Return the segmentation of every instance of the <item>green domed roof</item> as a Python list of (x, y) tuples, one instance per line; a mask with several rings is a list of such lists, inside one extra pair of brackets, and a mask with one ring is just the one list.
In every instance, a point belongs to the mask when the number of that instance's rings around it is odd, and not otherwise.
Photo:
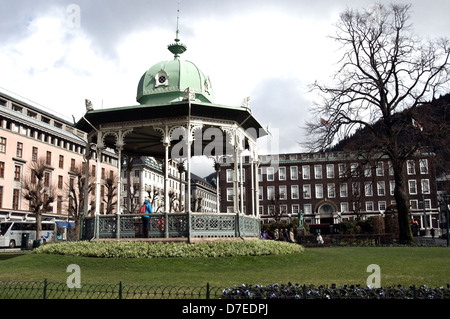
[(137, 101), (141, 104), (160, 104), (176, 102), (183, 100), (184, 91), (188, 88), (195, 93), (196, 99), (202, 102), (206, 102), (213, 103), (213, 92), (209, 78), (193, 63), (189, 61), (181, 60), (175, 54), (175, 60), (163, 61), (155, 64), (143, 74), (139, 82), (137, 90)]

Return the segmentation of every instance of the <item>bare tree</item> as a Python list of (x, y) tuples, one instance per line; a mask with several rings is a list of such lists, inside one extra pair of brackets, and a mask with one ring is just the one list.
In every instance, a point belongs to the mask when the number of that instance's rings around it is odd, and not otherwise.
[(395, 181), (394, 195), (397, 203), (399, 228), (399, 241), (406, 242), (413, 240), (409, 222), (409, 204), (405, 171), (406, 161), (421, 147), (420, 143), (411, 143), (420, 139), (401, 140), (400, 136), (405, 136), (405, 130), (416, 137), (423, 132), (411, 125), (411, 118), (396, 116), (401, 112), (414, 109), (426, 100), (441, 92), (449, 82), (449, 43), (446, 39), (422, 41), (413, 33), (409, 20), (410, 5), (399, 5), (393, 4), (389, 6), (378, 5), (372, 6), (370, 10), (355, 10), (349, 9), (342, 13), (338, 22), (336, 35), (331, 37), (342, 45), (343, 55), (339, 63), (340, 67), (334, 76), (332, 84), (313, 83), (312, 89), (318, 92), (322, 99), (314, 106), (314, 112), (318, 115), (317, 120), (307, 123), (305, 128), (312, 138), (308, 145), (311, 150), (324, 150), (340, 139), (348, 137), (358, 129), (365, 128), (372, 134), (364, 147), (388, 156), (392, 164)]
[[(83, 212), (84, 206), (85, 194), (84, 196), (85, 178), (85, 173), (82, 165), (79, 166), (71, 169), (70, 175), (74, 177), (72, 178), (67, 186), (68, 190), (68, 213), (73, 217), (75, 224), (75, 232), (76, 236), (79, 236), (80, 232), (82, 212)], [(90, 181), (88, 178), (88, 194), (92, 192), (95, 186), (95, 183), (92, 176)], [(91, 207), (94, 207), (94, 203), (91, 201)], [(86, 216), (87, 216), (89, 212), (85, 212)]]
[(46, 164), (45, 158), (40, 158), (36, 161), (32, 161), (30, 167), (30, 174), (28, 178), (24, 178), (22, 185), (24, 196), (24, 198), (28, 200), (30, 204), (30, 208), (35, 215), (36, 221), (36, 240), (40, 240), (41, 236), (41, 228), (42, 214), (47, 211), (51, 210), (51, 203), (53, 203), (56, 197), (56, 187), (50, 183), (50, 173)]
[(117, 205), (117, 184), (118, 178), (116, 174), (113, 175), (113, 176), (104, 180), (103, 185), (106, 189), (106, 193), (103, 199), (102, 198), (103, 201), (106, 205), (106, 214), (112, 214), (114, 209)]

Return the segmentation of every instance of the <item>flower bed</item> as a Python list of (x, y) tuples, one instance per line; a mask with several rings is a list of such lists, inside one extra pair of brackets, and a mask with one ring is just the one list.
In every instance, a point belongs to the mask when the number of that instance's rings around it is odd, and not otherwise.
[(253, 240), (254, 241), (226, 242), (202, 242), (193, 244), (183, 243), (153, 243), (126, 241), (128, 242), (90, 242), (86, 241), (72, 242), (49, 243), (41, 246), (33, 251), (37, 253), (58, 254), (76, 256), (114, 258), (137, 258), (192, 257), (221, 257), (244, 256), (255, 256), (284, 254), (301, 253), (304, 249), (301, 245), (284, 242)]
[(222, 299), (450, 299), (450, 285), (448, 284), (444, 287), (433, 288), (425, 285), (417, 287), (413, 285), (407, 288), (402, 286), (382, 288), (362, 287), (358, 285), (348, 285), (338, 286), (334, 285), (328, 286), (301, 285), (289, 283), (287, 284), (277, 284), (265, 286), (257, 285), (243, 285), (225, 289), (222, 292)]

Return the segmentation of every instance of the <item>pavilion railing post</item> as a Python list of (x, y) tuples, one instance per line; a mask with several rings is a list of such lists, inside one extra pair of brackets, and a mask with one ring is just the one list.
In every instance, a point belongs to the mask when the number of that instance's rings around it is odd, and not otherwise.
[(164, 214), (164, 220), (165, 218), (164, 225), (165, 238), (169, 238), (169, 215), (166, 211)]
[(188, 242), (191, 243), (192, 233), (192, 226), (191, 217), (191, 213), (189, 210), (187, 213), (187, 218), (188, 238)]
[(116, 228), (116, 238), (120, 238), (121, 234), (120, 230), (121, 224), (121, 220), (120, 220), (121, 218), (119, 213), (116, 213), (116, 223), (117, 221)]
[(99, 237), (99, 228), (100, 230), (99, 223), (99, 215), (95, 215), (94, 220), (94, 238), (98, 239)]

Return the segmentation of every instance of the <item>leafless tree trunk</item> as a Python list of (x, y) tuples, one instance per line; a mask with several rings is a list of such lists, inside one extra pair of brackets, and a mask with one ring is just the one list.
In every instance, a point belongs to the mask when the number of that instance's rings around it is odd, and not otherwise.
[[(80, 165), (71, 170), (71, 174), (74, 178), (74, 183), (70, 182), (67, 186), (68, 190), (68, 213), (73, 217), (75, 224), (75, 233), (78, 237), (80, 234), (82, 212), (84, 208), (85, 194), (84, 192), (85, 188), (85, 172), (82, 165)], [(88, 194), (92, 192), (95, 187), (95, 182), (93, 178), (90, 179), (92, 180), (88, 180)], [(87, 216), (89, 212), (83, 212)]]
[(117, 182), (118, 178), (116, 174), (111, 178), (107, 178), (104, 182), (104, 187), (105, 185), (107, 192), (106, 190), (105, 198), (101, 199), (106, 203), (106, 214), (112, 214), (114, 209), (117, 205)]
[(22, 185), (24, 196), (30, 203), (30, 208), (36, 216), (36, 240), (40, 240), (41, 236), (41, 229), (42, 213), (43, 213), (51, 208), (51, 203), (53, 203), (56, 197), (55, 190), (57, 189), (51, 183), (51, 181), (46, 182), (45, 177), (46, 170), (48, 170), (46, 163), (45, 158), (40, 158), (36, 161), (32, 161), (30, 167), (30, 174), (28, 178), (24, 178)]
[(434, 41), (422, 41), (413, 33), (409, 20), (410, 5), (397, 5), (393, 4), (388, 7), (381, 5), (372, 6), (370, 10), (357, 11), (349, 9), (341, 14), (337, 27), (337, 33), (332, 38), (342, 44), (343, 55), (340, 61), (340, 67), (334, 76), (332, 84), (313, 84), (312, 89), (317, 91), (322, 99), (314, 108), (318, 120), (307, 123), (306, 128), (308, 134), (312, 134), (312, 138), (308, 145), (311, 150), (322, 150), (331, 146), (340, 139), (346, 138), (359, 129), (364, 128), (371, 132), (371, 139), (364, 147), (388, 156), (392, 164), (396, 184), (394, 194), (397, 204), (399, 224), (399, 241), (406, 242), (413, 240), (409, 222), (409, 204), (405, 171), (405, 162), (421, 147), (420, 143), (412, 143), (418, 139), (406, 141), (400, 138), (405, 131), (418, 136), (422, 132), (412, 127), (411, 120), (407, 121), (396, 115), (407, 110), (411, 110), (440, 92), (449, 81), (449, 42), (445, 39)]

